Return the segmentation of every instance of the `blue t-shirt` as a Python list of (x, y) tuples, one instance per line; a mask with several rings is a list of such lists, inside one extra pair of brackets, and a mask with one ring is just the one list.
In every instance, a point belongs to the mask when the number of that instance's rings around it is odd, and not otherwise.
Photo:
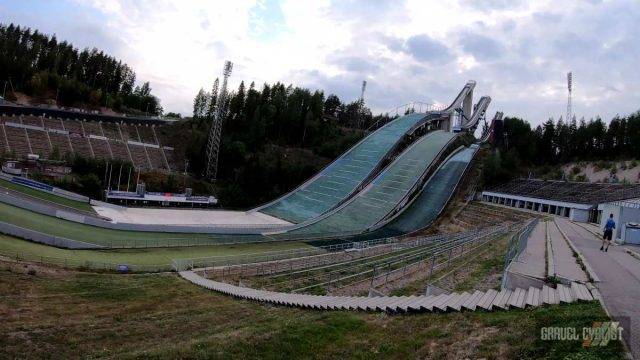
[(605, 230), (610, 230), (615, 229), (615, 221), (613, 219), (609, 218), (606, 223), (605, 226)]

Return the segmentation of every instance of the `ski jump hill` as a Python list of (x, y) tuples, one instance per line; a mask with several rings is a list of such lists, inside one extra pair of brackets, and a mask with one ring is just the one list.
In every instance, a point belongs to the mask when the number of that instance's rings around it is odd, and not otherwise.
[[(400, 235), (420, 230), (432, 224), (451, 198), (483, 141), (489, 137), (485, 134), (473, 144), (461, 140), (465, 133), (474, 133), (480, 121), (484, 119), (491, 100), (488, 96), (481, 97), (477, 103), (473, 104), (474, 81), (468, 81), (448, 107), (443, 109), (400, 116), (379, 127), (311, 178), (292, 191), (273, 201), (248, 211), (155, 209), (125, 207), (99, 202), (91, 203), (98, 215), (72, 214), (60, 209), (49, 209), (13, 201), (4, 195), (3, 202), (64, 220), (70, 234), (74, 224), (125, 232), (134, 239), (133, 233), (172, 233), (175, 239), (185, 233), (209, 239), (206, 243), (222, 243), (356, 237), (379, 237)], [(109, 241), (90, 241), (98, 247), (109, 247)], [(84, 244), (76, 244), (68, 247), (82, 248)]]

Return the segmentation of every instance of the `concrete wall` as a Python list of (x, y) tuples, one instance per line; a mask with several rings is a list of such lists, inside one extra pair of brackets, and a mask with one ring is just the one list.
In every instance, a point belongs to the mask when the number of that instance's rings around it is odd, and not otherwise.
[[(33, 189), (46, 193), (48, 193), (72, 200), (89, 203), (91, 198), (59, 188), (53, 187), (53, 191), (47, 191), (42, 189), (38, 189), (25, 186), (21, 184), (16, 184), (23, 187)], [(11, 182), (14, 176), (0, 172), (0, 178), (5, 180)]]
[(616, 239), (622, 239), (622, 225), (629, 222), (640, 223), (640, 209), (636, 208), (625, 207), (625, 206), (608, 203), (598, 205), (598, 209), (602, 211), (602, 214), (600, 224), (600, 228), (603, 229), (608, 219), (610, 214), (614, 214), (614, 221), (616, 221), (616, 229), (614, 233)]
[(572, 220), (580, 222), (589, 222), (589, 212), (592, 206), (585, 204), (570, 203), (551, 200), (526, 197), (510, 194), (499, 193), (487, 191), (482, 191), (482, 201), (511, 207), (515, 208), (571, 218)]
[(82, 242), (45, 234), (4, 222), (0, 222), (0, 233), (6, 234), (39, 243), (53, 246), (61, 248), (76, 249), (99, 249), (104, 247), (98, 245)]
[(508, 269), (505, 273), (505, 278), (503, 281), (503, 288), (513, 290), (517, 288), (522, 288), (527, 289), (530, 287), (541, 288), (545, 284), (542, 279), (538, 279), (521, 274), (513, 272)]
[(21, 208), (41, 214), (88, 225), (117, 230), (137, 231), (148, 232), (183, 233), (216, 234), (237, 234), (250, 235), (261, 234), (274, 228), (242, 228), (193, 225), (165, 225), (159, 224), (155, 225), (143, 224), (121, 223), (112, 223), (95, 216), (87, 216), (74, 212), (61, 210), (56, 207), (47, 205), (43, 203), (26, 199), (15, 197), (9, 194), (0, 193), (0, 202), (6, 203)]
[(570, 214), (570, 218), (572, 221), (581, 222), (588, 222), (589, 220), (589, 212), (588, 210), (578, 209), (572, 208)]

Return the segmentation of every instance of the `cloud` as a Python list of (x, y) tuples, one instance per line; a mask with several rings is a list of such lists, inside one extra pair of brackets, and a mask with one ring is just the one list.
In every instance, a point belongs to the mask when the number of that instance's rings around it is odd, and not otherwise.
[(537, 123), (564, 113), (566, 101), (565, 74), (572, 69), (574, 76), (574, 108), (577, 116), (610, 118), (617, 113), (626, 114), (638, 110), (640, 102), (640, 72), (637, 68), (640, 46), (636, 34), (640, 33), (640, 4), (635, 0), (600, 1), (566, 0), (560, 6), (553, 0), (428, 1), (424, 0), (383, 1), (379, 0), (245, 0), (227, 1), (169, 0), (139, 1), (117, 0), (76, 0), (44, 1), (0, 0), (3, 22), (10, 21), (35, 28), (73, 42), (78, 47), (98, 47), (120, 58), (134, 68), (140, 81), (149, 81), (167, 111), (191, 112), (192, 99), (200, 88), (209, 88), (222, 69), (225, 59), (235, 62), (229, 86), (236, 87), (242, 79), (247, 83), (280, 82), (324, 90), (325, 94), (336, 93), (346, 102), (359, 98), (361, 81), (367, 79), (366, 103), (375, 111), (384, 111), (412, 101), (449, 103), (468, 79), (477, 80), (476, 96), (487, 94), (493, 98), (490, 112), (501, 110)]
[(374, 62), (370, 59), (354, 56), (347, 56), (343, 57), (340, 57), (331, 61), (331, 63), (336, 65), (345, 70), (349, 72), (353, 72), (357, 73), (366, 74), (376, 73), (380, 69), (380, 65)]
[(522, 0), (485, 0), (481, 1), (469, 0), (465, 0), (461, 1), (462, 5), (484, 12), (488, 12), (498, 10), (504, 10), (516, 8), (521, 8), (526, 6), (526, 1)]
[(472, 55), (479, 60), (492, 60), (501, 57), (504, 50), (502, 45), (495, 40), (487, 36), (469, 32), (466, 32), (460, 35), (460, 43), (464, 51)]
[(429, 37), (427, 34), (421, 34), (410, 37), (406, 42), (406, 51), (414, 57), (417, 61), (432, 63), (442, 63), (451, 59), (451, 54), (449, 48), (442, 43)]

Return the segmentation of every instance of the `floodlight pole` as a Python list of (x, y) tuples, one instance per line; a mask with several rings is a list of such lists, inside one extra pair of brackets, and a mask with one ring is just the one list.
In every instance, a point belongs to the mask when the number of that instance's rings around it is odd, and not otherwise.
[(208, 138), (206, 150), (207, 166), (206, 165), (205, 177), (211, 181), (215, 181), (217, 177), (217, 171), (219, 160), (219, 152), (223, 121), (226, 112), (227, 92), (227, 86), (228, 78), (232, 71), (233, 65), (230, 61), (226, 61), (223, 72), (223, 83), (216, 101), (216, 106)]
[(571, 71), (567, 73), (567, 84), (568, 94), (567, 107), (566, 118), (565, 120), (568, 124), (572, 119), (571, 120), (572, 112), (572, 73)]

